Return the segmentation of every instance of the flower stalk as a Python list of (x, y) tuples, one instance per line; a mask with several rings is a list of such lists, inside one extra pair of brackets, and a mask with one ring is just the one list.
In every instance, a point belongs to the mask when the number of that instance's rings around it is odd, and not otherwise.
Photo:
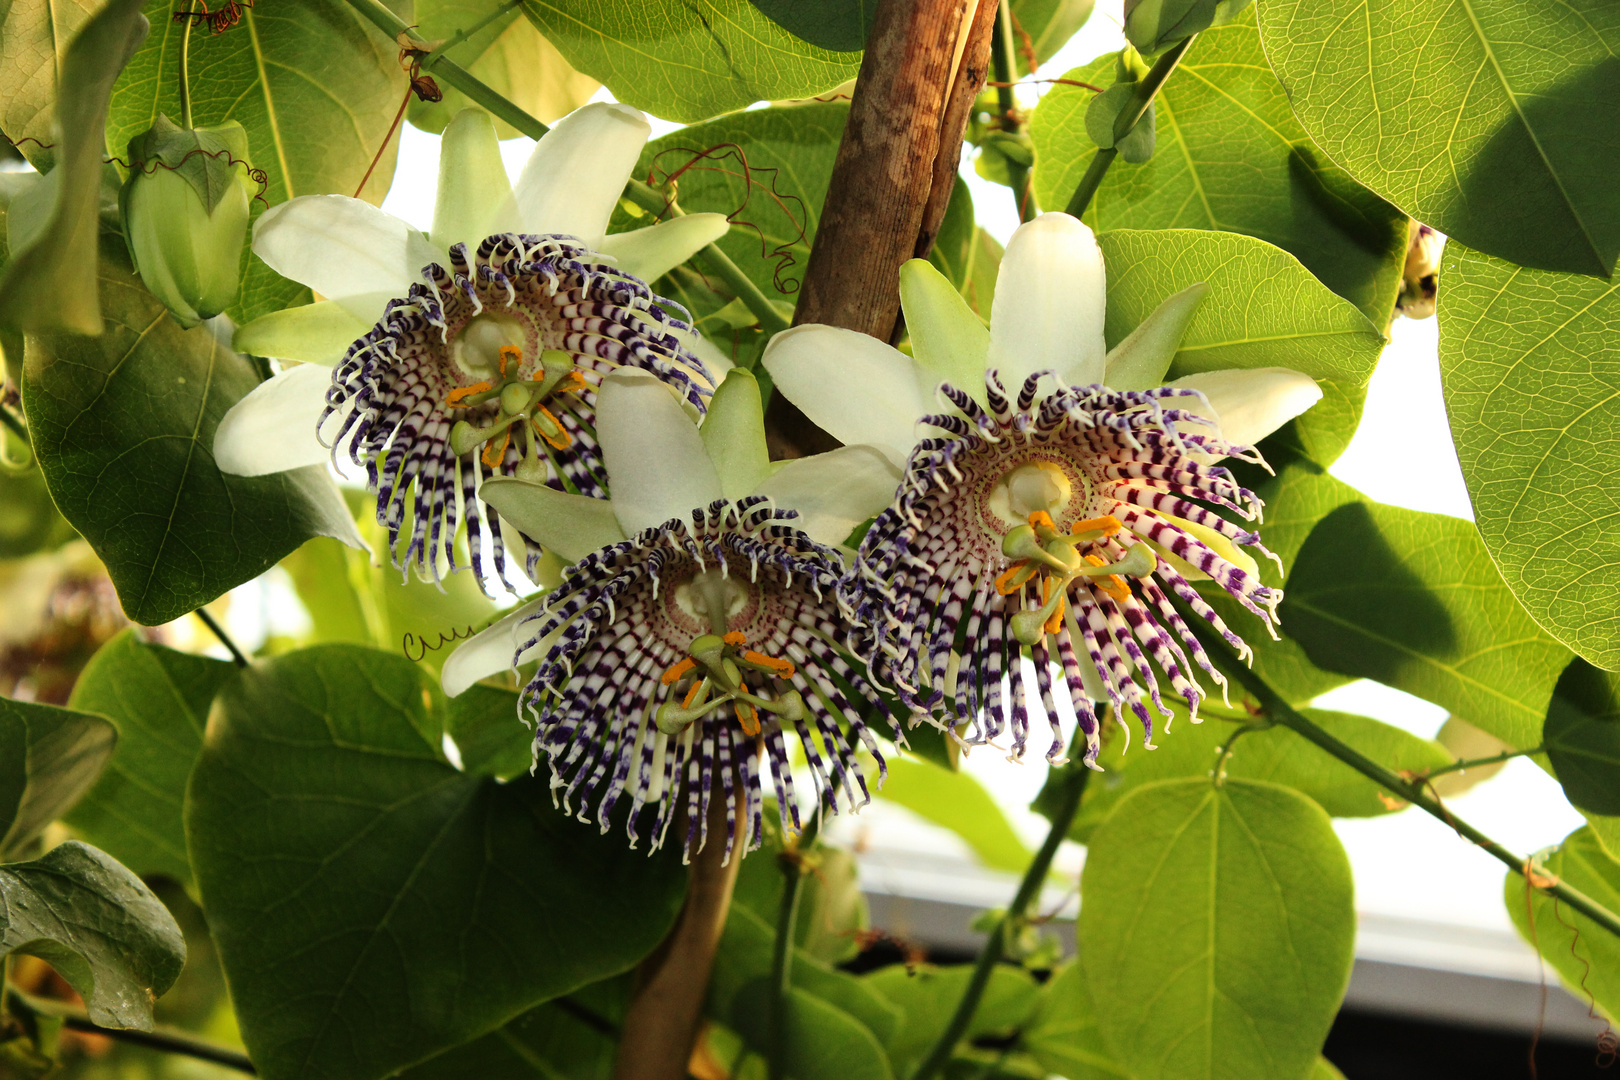
[(186, 17), (183, 21), (182, 39), (179, 54), (178, 94), (179, 94), (182, 127), (190, 129), (194, 126), (189, 81), (189, 48), (194, 18)]
[[(997, 102), (1002, 132), (1017, 137), (1023, 132), (1023, 126), (1018, 118), (1014, 84), (1018, 76), (1011, 11), (1009, 0), (1000, 0), (992, 50), (992, 59), (996, 84)], [(1028, 164), (1009, 158), (1005, 159), (1011, 189), (1015, 197), (1020, 222), (1028, 222), (1036, 216)]]

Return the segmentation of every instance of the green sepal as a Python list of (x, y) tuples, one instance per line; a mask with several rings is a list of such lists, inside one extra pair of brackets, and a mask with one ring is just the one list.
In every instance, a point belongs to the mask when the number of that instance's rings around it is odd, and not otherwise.
[(1248, 7), (1251, 0), (1127, 0), (1125, 7), (1125, 31), (1128, 41), (1143, 53), (1150, 55), (1213, 26), (1220, 26), (1230, 21)]
[(1156, 129), (1155, 106), (1151, 103), (1132, 129), (1117, 140), (1115, 134), (1120, 115), (1132, 106), (1136, 91), (1136, 82), (1121, 81), (1116, 83), (1103, 93), (1095, 96), (1088, 107), (1085, 119), (1087, 134), (1101, 149), (1116, 148), (1124, 162), (1135, 164), (1144, 163), (1150, 159), (1154, 150)]
[(179, 174), (194, 188), (210, 216), (231, 185), (240, 182), (238, 167), (250, 168), (247, 135), (241, 124), (233, 120), (207, 127), (187, 129), (177, 125), (160, 113), (149, 130), (131, 140), (128, 145), (132, 172), (148, 173), (157, 168), (166, 168)]

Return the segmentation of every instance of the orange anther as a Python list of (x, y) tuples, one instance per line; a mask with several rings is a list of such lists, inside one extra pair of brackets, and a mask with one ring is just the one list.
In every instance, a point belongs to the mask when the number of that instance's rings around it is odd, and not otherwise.
[(796, 669), (792, 662), (785, 659), (771, 657), (755, 651), (750, 650), (743, 653), (743, 659), (750, 663), (767, 668), (777, 673), (780, 678), (790, 679), (794, 676)]
[(1104, 537), (1113, 535), (1123, 528), (1122, 524), (1112, 515), (1105, 515), (1099, 518), (1077, 521), (1071, 528), (1071, 535), (1092, 531), (1101, 531)]
[(666, 686), (672, 685), (684, 676), (695, 667), (696, 661), (689, 657), (680, 661), (666, 670), (661, 677), (661, 683)]
[(1009, 595), (1018, 590), (1027, 578), (1027, 576), (1015, 582), (1011, 581), (1013, 577), (1019, 574), (1028, 567), (1028, 560), (1021, 560), (1011, 565), (1007, 570), (997, 577), (994, 584), (999, 595)]
[(722, 637), (722, 641), (726, 644), (740, 647), (746, 643), (746, 637), (741, 631), (733, 631), (726, 634)]
[(555, 428), (558, 433), (556, 437), (546, 433), (537, 423), (533, 425), (535, 429), (547, 443), (557, 450), (566, 450), (572, 443), (572, 437), (551, 412), (542, 405), (536, 407), (538, 413), (544, 414)]
[(462, 403), (467, 397), (480, 393), (486, 392), (492, 389), (491, 384), (485, 380), (469, 386), (452, 390), (446, 399), (445, 403), (448, 408), (464, 408), (471, 407)]
[(744, 734), (750, 737), (757, 736), (761, 730), (756, 710), (752, 705), (744, 702), (733, 702), (737, 718), (742, 727)]
[(1028, 515), (1028, 523), (1032, 528), (1041, 525), (1045, 525), (1046, 527), (1055, 531), (1056, 527), (1048, 512), (1044, 511), (1036, 511)]
[(503, 379), (507, 374), (508, 361), (512, 361), (521, 364), (522, 358), (522, 351), (520, 347), (513, 345), (504, 345), (499, 348), (499, 370)]
[(1052, 615), (1043, 626), (1044, 631), (1049, 634), (1058, 634), (1062, 629), (1067, 602), (1065, 593), (1058, 596), (1058, 603)]
[(510, 427), (504, 432), (504, 438), (498, 451), (493, 441), (486, 443), (481, 459), (485, 465), (494, 468), (499, 468), (504, 459), (512, 438)]
[(704, 684), (704, 680), (699, 680), (693, 684), (686, 695), (683, 704), (683, 708), (690, 708)]
[(554, 388), (553, 393), (560, 393), (579, 392), (586, 389), (587, 385), (581, 373), (576, 369), (569, 372)]

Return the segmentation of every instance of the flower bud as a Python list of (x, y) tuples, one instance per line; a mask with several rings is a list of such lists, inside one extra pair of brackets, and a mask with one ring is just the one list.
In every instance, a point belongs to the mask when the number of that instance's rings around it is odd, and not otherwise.
[(1403, 281), (1396, 305), (1398, 312), (1408, 318), (1421, 319), (1434, 315), (1436, 308), (1438, 263), (1446, 238), (1428, 226), (1414, 222), (1411, 230), (1409, 246), (1403, 270)]
[(183, 326), (190, 327), (221, 312), (236, 296), (251, 199), (257, 188), (249, 177), (246, 132), (235, 120), (214, 127), (182, 129), (160, 114), (152, 129), (130, 141), (131, 173), (120, 194), (120, 208), (128, 251), (146, 287), (160, 299)]

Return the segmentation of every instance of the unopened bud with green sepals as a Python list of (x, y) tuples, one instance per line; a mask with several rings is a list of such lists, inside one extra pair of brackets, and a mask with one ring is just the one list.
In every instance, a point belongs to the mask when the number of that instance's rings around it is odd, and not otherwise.
[(251, 199), (258, 187), (249, 177), (247, 134), (235, 120), (211, 127), (184, 129), (160, 114), (152, 128), (130, 142), (131, 173), (120, 194), (120, 209), (128, 250), (145, 286), (167, 306), (178, 322), (188, 327), (219, 314), (237, 295)]

